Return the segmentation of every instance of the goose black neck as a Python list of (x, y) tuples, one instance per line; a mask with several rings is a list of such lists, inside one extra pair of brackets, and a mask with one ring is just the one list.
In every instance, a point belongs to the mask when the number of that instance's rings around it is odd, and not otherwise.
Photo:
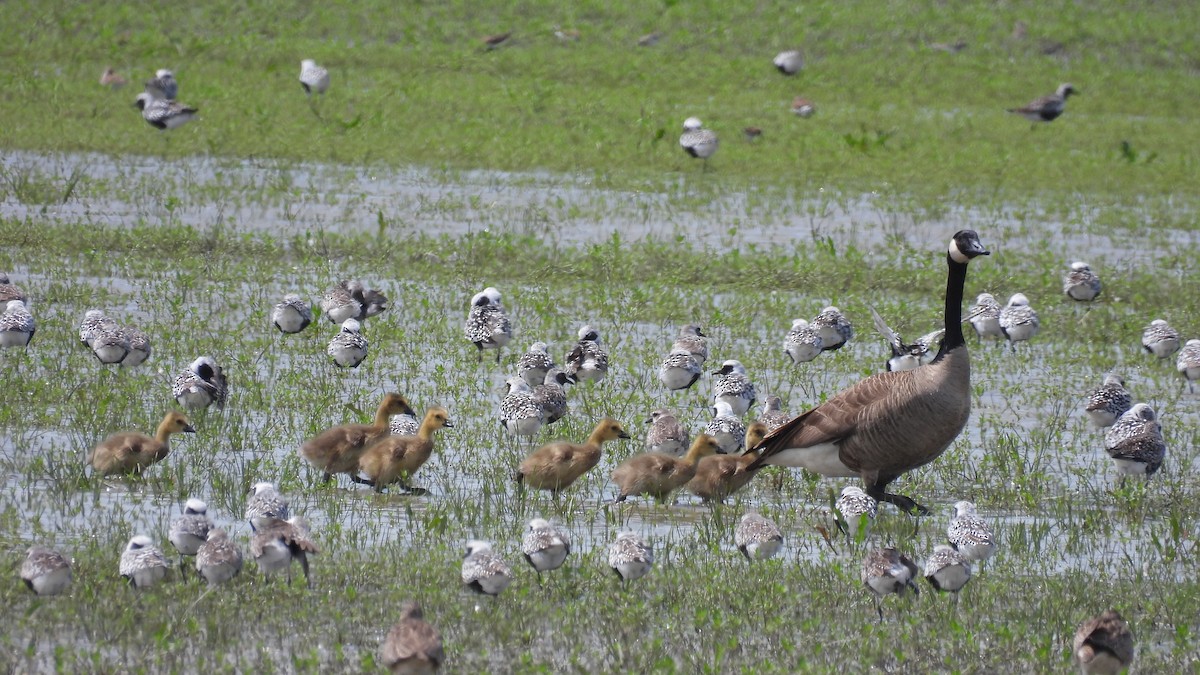
[(956, 262), (947, 254), (948, 271), (944, 310), (945, 324), (945, 332), (939, 356), (966, 344), (962, 328), (962, 308), (963, 294), (967, 272), (967, 263)]

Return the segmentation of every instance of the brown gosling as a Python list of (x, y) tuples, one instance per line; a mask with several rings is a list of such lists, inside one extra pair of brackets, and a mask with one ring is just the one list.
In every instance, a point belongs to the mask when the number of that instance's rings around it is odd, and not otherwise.
[(164, 459), (170, 453), (169, 438), (174, 433), (194, 433), (195, 430), (185, 415), (175, 411), (166, 414), (158, 426), (154, 438), (138, 431), (122, 432), (111, 435), (95, 447), (89, 455), (88, 461), (96, 472), (103, 476), (122, 474), (139, 474), (148, 467)]
[[(757, 472), (748, 472), (748, 467), (757, 457), (757, 453), (748, 451), (741, 455), (728, 455), (720, 454), (703, 457), (697, 465), (694, 477), (686, 484), (686, 489), (705, 501), (715, 501), (719, 503), (746, 486)], [(746, 429), (746, 448), (754, 448), (764, 439), (768, 432), (767, 424), (761, 422), (755, 422)]]
[(399, 482), (404, 489), (411, 489), (407, 483), (415, 473), (430, 457), (434, 448), (433, 435), (440, 429), (453, 427), (446, 409), (441, 407), (432, 407), (427, 411), (416, 435), (386, 436), (366, 449), (359, 461), (359, 469), (374, 486), (375, 490), (380, 492), (388, 485)]
[(614, 499), (614, 503), (625, 501), (626, 497), (647, 494), (662, 502), (674, 491), (688, 483), (695, 475), (700, 459), (717, 453), (719, 448), (717, 440), (708, 434), (699, 434), (688, 451), (682, 458), (660, 453), (646, 453), (632, 457), (621, 464), (612, 472), (612, 480), (619, 488), (618, 496)]
[(516, 477), (517, 482), (536, 489), (549, 490), (556, 496), (558, 492), (567, 488), (600, 462), (602, 445), (607, 441), (631, 438), (620, 423), (614, 419), (606, 417), (599, 422), (584, 444), (575, 444), (564, 441), (556, 441), (543, 446), (531, 454), (520, 464)]
[(424, 620), (423, 612), (418, 604), (410, 601), (401, 606), (400, 621), (391, 628), (380, 647), (380, 661), (394, 673), (403, 673), (411, 675), (430, 675), (440, 668), (445, 659), (445, 655), (440, 635), (434, 627)]
[(1082, 672), (1086, 675), (1117, 674), (1128, 670), (1134, 658), (1134, 638), (1126, 622), (1117, 611), (1110, 609), (1101, 614), (1086, 620), (1079, 628), (1073, 641), (1073, 652)]
[(378, 409), (373, 424), (351, 424), (336, 426), (325, 431), (300, 446), (300, 454), (312, 465), (323, 472), (322, 482), (329, 482), (335, 474), (344, 473), (357, 482), (361, 482), (357, 475), (360, 457), (369, 445), (390, 434), (389, 419), (394, 414), (414, 414), (406, 398), (398, 393), (390, 393), (385, 396)]

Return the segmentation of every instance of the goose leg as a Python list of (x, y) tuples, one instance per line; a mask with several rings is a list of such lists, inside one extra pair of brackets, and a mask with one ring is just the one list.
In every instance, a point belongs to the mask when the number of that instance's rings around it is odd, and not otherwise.
[(890, 503), (896, 506), (902, 511), (909, 514), (922, 515), (928, 515), (931, 513), (929, 509), (911, 499), (905, 496), (886, 492), (885, 487), (890, 481), (890, 479), (886, 481), (881, 480), (869, 485), (866, 491), (868, 495), (880, 502)]

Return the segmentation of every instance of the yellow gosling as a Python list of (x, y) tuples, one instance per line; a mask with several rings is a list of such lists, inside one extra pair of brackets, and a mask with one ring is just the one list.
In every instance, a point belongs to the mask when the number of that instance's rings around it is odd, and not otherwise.
[(300, 454), (313, 466), (323, 472), (323, 482), (329, 482), (335, 474), (344, 473), (358, 480), (359, 461), (366, 447), (389, 434), (389, 418), (396, 414), (414, 414), (406, 398), (398, 393), (389, 393), (384, 398), (377, 411), (373, 424), (347, 424), (328, 429), (300, 446)]
[[(694, 477), (685, 485), (688, 490), (705, 501), (721, 502), (747, 485), (756, 473), (748, 471), (748, 467), (757, 457), (757, 453), (748, 451), (741, 455), (713, 455), (702, 458), (698, 463)], [(768, 432), (766, 423), (756, 422), (747, 427), (746, 438), (746, 448), (754, 448), (764, 439)]]
[(548, 490), (555, 494), (567, 488), (588, 471), (597, 465), (601, 457), (601, 448), (605, 442), (618, 439), (630, 439), (629, 435), (618, 421), (606, 417), (599, 422), (585, 443), (575, 444), (563, 441), (557, 441), (543, 446), (531, 454), (521, 463), (516, 476), (517, 482), (536, 489)]
[(632, 457), (621, 464), (612, 472), (612, 479), (620, 490), (614, 502), (624, 501), (628, 496), (649, 495), (660, 501), (665, 501), (672, 492), (688, 483), (694, 476), (700, 459), (715, 454), (719, 447), (716, 439), (708, 434), (701, 434), (696, 437), (687, 453), (681, 459), (662, 453), (646, 453)]
[(434, 448), (433, 434), (440, 429), (453, 427), (446, 408), (434, 407), (427, 411), (416, 435), (386, 436), (367, 448), (359, 459), (359, 469), (380, 493), (385, 486), (398, 482), (407, 489), (407, 482), (430, 457)]
[(170, 451), (169, 438), (174, 433), (194, 433), (195, 430), (188, 419), (181, 413), (173, 411), (166, 414), (157, 429), (154, 437), (138, 432), (122, 432), (111, 435), (95, 447), (88, 457), (88, 461), (96, 472), (104, 476), (119, 474), (140, 474), (143, 470), (167, 457)]

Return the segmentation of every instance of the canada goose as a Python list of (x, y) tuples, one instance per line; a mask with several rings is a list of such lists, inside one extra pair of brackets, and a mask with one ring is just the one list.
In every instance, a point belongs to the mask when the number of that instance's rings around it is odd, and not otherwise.
[(1076, 261), (1071, 264), (1070, 271), (1063, 277), (1063, 292), (1074, 301), (1089, 302), (1095, 299), (1100, 294), (1102, 286), (1099, 278), (1086, 262)]
[(938, 543), (925, 563), (924, 574), (927, 581), (938, 591), (956, 593), (962, 589), (970, 579), (971, 575), (970, 563), (961, 553), (950, 546)]
[(380, 662), (394, 674), (413, 675), (431, 675), (439, 669), (445, 660), (442, 640), (436, 628), (424, 620), (422, 609), (416, 602), (409, 601), (400, 606), (400, 619), (387, 633), (380, 647)]
[(499, 408), (499, 421), (502, 427), (511, 434), (525, 436), (533, 436), (538, 432), (545, 421), (545, 411), (534, 399), (533, 392), (526, 381), (519, 377), (511, 377), (506, 382), (508, 389), (505, 397), (501, 400)]
[(8, 301), (4, 312), (0, 314), (0, 347), (23, 347), (28, 345), (36, 332), (36, 324), (32, 315), (28, 310), (26, 304), (21, 300), (16, 299)]
[(659, 453), (644, 453), (625, 460), (612, 473), (611, 479), (619, 488), (614, 504), (624, 501), (629, 497), (646, 494), (664, 503), (671, 493), (687, 484), (695, 476), (700, 459), (719, 451), (716, 439), (706, 434), (700, 434), (693, 442), (687, 453), (681, 458)]
[[(703, 457), (696, 466), (693, 477), (685, 484), (688, 490), (705, 501), (721, 502), (747, 485), (755, 474), (746, 468), (758, 457), (755, 453), (749, 452), (742, 455), (715, 454)], [(767, 426), (761, 422), (755, 422), (746, 429), (746, 447), (755, 447), (767, 434)]]
[(978, 514), (974, 503), (967, 501), (959, 501), (954, 504), (954, 513), (947, 530), (948, 542), (969, 561), (984, 561), (995, 553), (996, 543), (991, 527)]
[(316, 64), (315, 60), (309, 59), (305, 59), (301, 61), (301, 68), (299, 76), (299, 80), (306, 95), (310, 98), (314, 92), (320, 95), (324, 94), (328, 88), (330, 82), (330, 78), (327, 69)]
[(746, 426), (734, 413), (728, 401), (719, 401), (713, 406), (714, 418), (706, 425), (705, 432), (717, 440), (721, 452), (727, 454), (734, 454), (743, 449), (746, 435)]
[(1160, 359), (1164, 359), (1169, 357), (1180, 349), (1180, 337), (1178, 332), (1163, 319), (1155, 319), (1143, 330), (1142, 345), (1146, 352)]
[(704, 128), (701, 120), (695, 117), (688, 117), (683, 124), (684, 131), (679, 140), (680, 145), (685, 153), (692, 157), (704, 160), (704, 168), (707, 169), (707, 160), (718, 150), (718, 138), (715, 132)]
[(183, 558), (196, 556), (200, 548), (207, 540), (209, 531), (215, 527), (208, 515), (206, 502), (192, 497), (185, 502), (183, 515), (172, 522), (169, 532), (168, 539), (178, 552), (181, 571), (186, 574), (186, 569)]
[(821, 338), (823, 351), (831, 351), (838, 350), (854, 337), (854, 332), (852, 324), (836, 306), (827, 306), (809, 323)]
[(1185, 379), (1188, 385), (1189, 393), (1194, 393), (1193, 382), (1200, 378), (1200, 339), (1190, 339), (1182, 349), (1177, 358), (1177, 370)]
[(172, 395), (181, 406), (190, 409), (203, 409), (215, 404), (219, 410), (224, 407), (228, 394), (228, 382), (221, 367), (211, 357), (201, 356), (196, 359), (173, 380)]
[(1139, 403), (1123, 414), (1118, 419), (1106, 432), (1105, 448), (1117, 467), (1122, 483), (1128, 475), (1143, 475), (1148, 477), (1154, 474), (1161, 466), (1165, 457), (1166, 448), (1161, 429), (1161, 425), (1153, 408), (1146, 403)]
[(281, 494), (273, 483), (267, 482), (258, 482), (252, 487), (250, 496), (247, 502), (245, 517), (254, 532), (265, 527), (273, 520), (286, 520), (290, 518), (289, 504), (287, 498)]
[(565, 372), (573, 382), (584, 381), (600, 382), (606, 375), (609, 367), (609, 357), (607, 351), (602, 347), (599, 332), (587, 324), (580, 327), (577, 333), (579, 340), (565, 359)]
[(888, 343), (891, 351), (891, 355), (886, 364), (887, 371), (910, 370), (923, 365), (934, 341), (940, 338), (945, 329), (935, 330), (920, 337), (912, 344), (905, 344), (900, 335), (889, 327), (873, 306), (868, 306), (872, 314), (875, 327)]
[(850, 541), (864, 541), (869, 534), (872, 525), (877, 513), (877, 501), (858, 486), (852, 485), (844, 487), (834, 506), (840, 516), (837, 521), (837, 525), (846, 535)]
[(902, 595), (906, 588), (911, 588), (915, 595), (919, 595), (919, 590), (913, 581), (918, 572), (916, 565), (909, 558), (892, 547), (874, 549), (868, 552), (864, 560), (861, 577), (863, 584), (873, 593), (879, 620), (882, 621), (883, 617), (881, 600), (885, 595), (892, 594)]
[(522, 542), (522, 551), (527, 561), (536, 571), (540, 580), (542, 572), (551, 571), (563, 565), (571, 550), (571, 537), (565, 529), (555, 526), (545, 519), (535, 518), (529, 522), (527, 531)]
[(5, 272), (0, 272), (0, 303), (7, 305), (8, 301), (17, 300), (25, 301), (28, 299), (24, 291), (17, 286), (11, 283), (9, 276)]
[(552, 424), (563, 418), (569, 411), (565, 387), (571, 381), (562, 370), (553, 366), (547, 373), (542, 383), (534, 387), (532, 394), (532, 401), (541, 411), (545, 424)]
[(1007, 305), (1001, 310), (998, 321), (1003, 334), (1009, 342), (1010, 347), (1014, 352), (1016, 342), (1029, 340), (1037, 334), (1040, 328), (1040, 323), (1037, 313), (1032, 308), (1027, 297), (1021, 293), (1016, 293), (1010, 297)]
[(975, 303), (969, 310), (968, 316), (970, 322), (975, 329), (977, 335), (981, 340), (986, 337), (1004, 338), (1004, 334), (999, 323), (999, 318), (1002, 307), (991, 293), (980, 293), (977, 297)]
[(652, 548), (643, 541), (635, 532), (625, 531), (619, 533), (608, 549), (608, 564), (624, 583), (642, 578), (648, 573), (653, 565), (654, 559)]
[(792, 326), (785, 338), (784, 345), (784, 351), (791, 359), (794, 364), (809, 362), (816, 358), (824, 349), (824, 343), (818, 331), (805, 319), (798, 318), (793, 321)]
[(172, 71), (168, 69), (158, 69), (155, 74), (155, 77), (145, 82), (144, 91), (152, 97), (158, 99), (173, 100), (177, 97), (178, 91), (178, 83), (174, 76)]
[[(768, 433), (782, 426), (794, 417), (783, 410), (783, 406), (782, 399), (778, 396), (773, 395), (767, 397), (764, 409), (761, 412), (757, 420), (765, 425)], [(748, 444), (747, 447), (753, 447)]]
[(1102, 428), (1112, 426), (1121, 415), (1132, 407), (1132, 397), (1129, 391), (1124, 387), (1125, 381), (1121, 376), (1115, 373), (1110, 373), (1105, 378), (1102, 384), (1088, 394), (1085, 408), (1094, 426)]
[(194, 433), (195, 429), (184, 415), (178, 412), (173, 411), (166, 414), (156, 429), (155, 436), (151, 437), (139, 432), (121, 432), (109, 436), (91, 451), (88, 461), (96, 472), (103, 476), (132, 473), (139, 474), (147, 468), (165, 458), (170, 453), (169, 438), (174, 433)]
[(741, 518), (734, 530), (735, 544), (738, 549), (748, 561), (765, 560), (771, 558), (782, 548), (783, 536), (777, 525), (771, 520), (755, 512), (747, 512)]
[(564, 441), (558, 441), (542, 446), (523, 460), (516, 475), (517, 482), (535, 489), (549, 490), (554, 494), (569, 487), (579, 478), (598, 464), (603, 444), (608, 441), (631, 438), (620, 423), (614, 419), (605, 417), (597, 424), (585, 443), (575, 444)]
[(707, 342), (707, 337), (702, 331), (701, 327), (695, 324), (689, 324), (681, 327), (678, 335), (672, 344), (671, 351), (682, 350), (688, 351), (701, 366), (708, 359), (709, 353)]
[(763, 452), (751, 469), (768, 464), (806, 468), (826, 477), (860, 476), (868, 493), (877, 500), (891, 503), (906, 511), (929, 512), (910, 498), (886, 492), (886, 487), (902, 474), (936, 460), (961, 432), (969, 416), (971, 391), (969, 357), (961, 326), (961, 304), (968, 262), (976, 256), (988, 254), (974, 231), (964, 230), (954, 234), (947, 251), (948, 273), (945, 300), (945, 335), (937, 356), (929, 365), (915, 370), (875, 374), (830, 397), (826, 402), (806, 412), (769, 435), (761, 446)]
[(389, 434), (389, 417), (401, 413), (413, 414), (407, 399), (397, 393), (388, 393), (382, 400), (372, 424), (349, 424), (332, 427), (302, 444), (299, 449), (300, 454), (313, 466), (323, 472), (322, 482), (328, 483), (335, 474), (344, 473), (357, 482), (362, 482), (357, 476), (360, 459), (365, 449), (379, 439)]
[(389, 299), (378, 290), (368, 289), (359, 280), (341, 280), (324, 294), (319, 304), (326, 317), (333, 323), (340, 325), (352, 318), (362, 322), (389, 309), (388, 305)]
[(326, 351), (338, 368), (357, 368), (365, 359), (369, 352), (369, 341), (361, 334), (361, 323), (356, 319), (348, 319), (342, 323), (339, 332), (335, 334), (328, 344)]
[(136, 98), (134, 106), (140, 110), (144, 120), (153, 127), (160, 130), (169, 130), (177, 128), (194, 119), (198, 109), (187, 105), (175, 100), (156, 98), (147, 93), (141, 93)]
[(780, 73), (787, 76), (795, 75), (803, 69), (804, 61), (802, 54), (799, 50), (790, 50), (781, 52), (774, 57), (773, 64)]
[(738, 360), (725, 360), (720, 369), (713, 372), (713, 376), (719, 376), (714, 383), (714, 403), (723, 401), (729, 404), (733, 414), (738, 417), (744, 415), (755, 402), (757, 394), (754, 386), (748, 377), (744, 367)]
[(378, 492), (394, 482), (400, 482), (405, 489), (409, 489), (407, 483), (416, 472), (430, 457), (434, 448), (433, 435), (440, 429), (453, 427), (446, 409), (441, 407), (432, 407), (426, 413), (417, 434), (412, 436), (385, 436), (367, 447), (359, 459), (359, 469)]
[(816, 110), (815, 105), (811, 100), (801, 96), (796, 96), (791, 105), (791, 111), (796, 115), (804, 119), (808, 118), (815, 114)]
[(307, 522), (303, 518), (294, 517), (286, 521), (275, 518), (268, 519), (264, 526), (258, 529), (251, 538), (250, 550), (252, 555), (263, 574), (268, 577), (282, 571), (286, 571), (289, 585), (291, 582), (291, 564), (294, 559), (299, 561), (305, 577), (306, 585), (311, 589), (311, 582), (307, 555), (319, 553), (319, 549), (311, 538)]
[(477, 593), (496, 597), (512, 582), (512, 571), (499, 555), (494, 552), (490, 543), (485, 541), (473, 540), (468, 542), (461, 569), (461, 578), (465, 586)]
[(1055, 93), (1035, 99), (1024, 107), (1007, 109), (1007, 111), (1021, 116), (1034, 123), (1043, 122), (1050, 122), (1056, 119), (1064, 112), (1066, 99), (1071, 95), (1080, 93), (1071, 84), (1065, 83), (1059, 85)]
[(1073, 641), (1073, 653), (1084, 675), (1116, 675), (1129, 669), (1134, 659), (1134, 637), (1127, 624), (1118, 612), (1110, 609), (1083, 622), (1078, 629)]
[(464, 323), (464, 336), (477, 347), (478, 360), (482, 361), (482, 352), (486, 349), (496, 349), (496, 363), (500, 362), (501, 350), (511, 340), (513, 333), (510, 320), (501, 303), (501, 295), (495, 287), (488, 287), (473, 296), (467, 317)]
[(136, 535), (130, 539), (120, 558), (119, 565), (119, 574), (129, 582), (133, 588), (145, 588), (164, 580), (169, 565), (166, 558), (160, 549), (154, 546), (150, 537), (143, 535)]
[(675, 349), (662, 361), (657, 372), (659, 380), (668, 390), (675, 391), (688, 389), (701, 377), (701, 365), (688, 349)]
[(682, 456), (690, 445), (690, 435), (687, 429), (669, 409), (663, 408), (652, 411), (646, 421), (649, 426), (645, 441), (645, 446), (648, 452), (658, 452), (674, 456)]
[(526, 353), (519, 358), (517, 365), (518, 376), (525, 380), (534, 389), (546, 381), (548, 372), (557, 366), (548, 352), (547, 344), (539, 341), (532, 344)]
[(209, 529), (206, 541), (199, 547), (196, 557), (195, 566), (198, 573), (211, 587), (227, 582), (239, 574), (243, 565), (243, 556), (240, 548), (228, 535), (224, 530), (217, 528)]
[(300, 295), (293, 293), (289, 293), (277, 304), (273, 308), (271, 312), (271, 323), (281, 332), (287, 334), (295, 334), (304, 330), (312, 322), (312, 307), (310, 303), (302, 299)]
[(26, 557), (20, 568), (20, 576), (22, 580), (31, 591), (40, 596), (61, 595), (71, 583), (72, 575), (69, 561), (60, 553), (45, 546), (36, 545), (28, 549)]

